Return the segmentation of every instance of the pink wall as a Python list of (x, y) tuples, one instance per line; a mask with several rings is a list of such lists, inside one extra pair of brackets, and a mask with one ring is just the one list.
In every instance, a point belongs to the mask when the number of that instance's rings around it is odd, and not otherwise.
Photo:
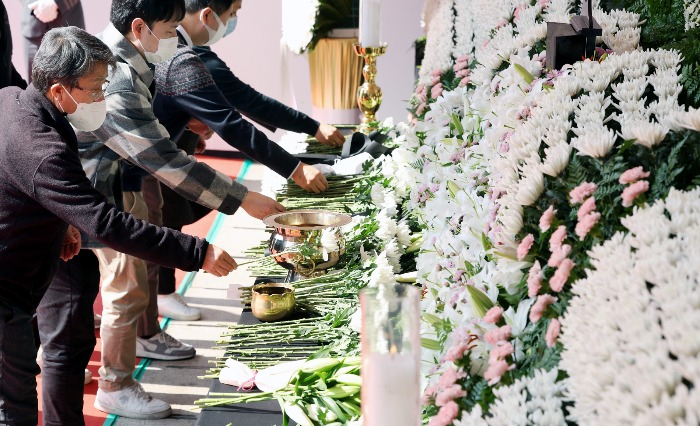
[[(294, 0), (244, 0), (235, 32), (215, 45), (214, 49), (239, 77), (262, 93), (289, 104), (292, 98), (283, 98), (282, 71), (283, 60), (280, 51), (281, 25), (281, 2)], [(423, 0), (383, 0), (382, 13), (382, 39), (389, 44), (387, 54), (378, 60), (378, 83), (383, 90), (384, 101), (378, 113), (380, 119), (392, 116), (398, 121), (404, 121), (406, 116), (406, 101), (411, 95), (414, 79), (412, 42), (421, 34), (419, 22)], [(305, 55), (294, 55), (290, 53), (287, 60), (289, 80), (293, 89), (297, 108), (306, 113), (311, 114), (308, 61)], [(3, 0), (9, 14), (15, 49), (13, 60), (20, 73), (25, 74), (23, 41), (19, 26), (22, 2), (18, 0)], [(97, 35), (108, 23), (110, 0), (83, 0), (87, 31)], [(223, 141), (211, 140), (208, 146), (213, 149), (228, 149)], [(266, 133), (275, 141), (282, 135), (279, 131), (275, 134)]]

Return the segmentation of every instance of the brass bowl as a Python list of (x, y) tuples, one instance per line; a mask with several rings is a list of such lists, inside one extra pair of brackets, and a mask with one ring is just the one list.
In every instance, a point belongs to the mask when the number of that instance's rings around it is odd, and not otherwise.
[(294, 310), (295, 302), (294, 288), (288, 284), (282, 283), (262, 283), (252, 286), (252, 296), (251, 307), (253, 316), (262, 321), (266, 322), (277, 321), (285, 318), (292, 314)]
[[(269, 250), (279, 265), (287, 269), (295, 271), (305, 276), (309, 276), (315, 273), (321, 273), (337, 264), (341, 257), (345, 252), (345, 241), (339, 228), (351, 222), (351, 217), (346, 214), (320, 210), (295, 210), (280, 213), (263, 218), (264, 223), (274, 229), (269, 241)], [(332, 232), (337, 242), (337, 248), (329, 252), (324, 250), (322, 239), (323, 232)], [(312, 254), (305, 256), (295, 252), (294, 248), (301, 245), (312, 250)], [(277, 253), (285, 253), (276, 256)]]

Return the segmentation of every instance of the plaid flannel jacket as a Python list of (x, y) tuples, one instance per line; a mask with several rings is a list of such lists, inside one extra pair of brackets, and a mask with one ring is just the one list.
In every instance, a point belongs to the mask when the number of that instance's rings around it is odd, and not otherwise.
[[(81, 162), (88, 177), (96, 188), (114, 203), (115, 199), (113, 188), (120, 169), (120, 160), (125, 159), (146, 171), (187, 199), (227, 214), (233, 214), (240, 206), (247, 193), (247, 189), (227, 176), (196, 160), (177, 147), (153, 113), (153, 102), (155, 95), (154, 70), (123, 35), (110, 23), (99, 36), (117, 58), (117, 67), (110, 71), (108, 79), (110, 83), (105, 93), (107, 105), (107, 116), (103, 125), (95, 132), (77, 132)], [(84, 241), (84, 247), (97, 247), (91, 242)]]

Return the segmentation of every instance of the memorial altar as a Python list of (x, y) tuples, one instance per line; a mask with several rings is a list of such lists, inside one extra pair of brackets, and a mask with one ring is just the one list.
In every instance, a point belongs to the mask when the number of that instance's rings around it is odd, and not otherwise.
[[(294, 296), (294, 316), (272, 322), (256, 322), (249, 313), (247, 324), (232, 324), (219, 343), (228, 351), (206, 374), (236, 385), (197, 401), (201, 407), (242, 407), (264, 399), (282, 413), (299, 424), (432, 425), (697, 424), (700, 417), (700, 335), (693, 332), (700, 316), (700, 225), (700, 84), (699, 66), (686, 58), (698, 58), (699, 2), (674, 0), (668, 14), (679, 19), (669, 25), (651, 0), (644, 7), (623, 1), (631, 10), (608, 8), (608, 2), (537, 1), (429, 0), (430, 21), (425, 58), (410, 106), (409, 121), (365, 119), (362, 137), (387, 149), (352, 168), (324, 163), (331, 188), (323, 194), (310, 194), (269, 174), (263, 186), (290, 210), (318, 210), (350, 215), (349, 223), (286, 223), (309, 237), (295, 248), (278, 250), (267, 240), (251, 248), (249, 269), (258, 282), (286, 281)], [(290, 133), (280, 142), (291, 152), (328, 163), (354, 159)], [(578, 45), (586, 56), (552, 69), (552, 54), (564, 59), (566, 46)], [(254, 305), (255, 289), (239, 287), (242, 302)], [(675, 37), (673, 44), (649, 29), (663, 28)], [(340, 254), (332, 268), (315, 268), (334, 254)], [(359, 45), (358, 55), (376, 48)]]

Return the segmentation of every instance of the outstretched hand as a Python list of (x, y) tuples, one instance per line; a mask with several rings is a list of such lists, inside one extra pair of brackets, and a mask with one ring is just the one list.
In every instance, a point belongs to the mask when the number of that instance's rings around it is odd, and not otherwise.
[(345, 136), (334, 126), (322, 123), (314, 136), (318, 141), (320, 143), (324, 145), (336, 147), (343, 145), (345, 141)]
[(315, 167), (309, 165), (304, 163), (300, 163), (292, 175), (292, 179), (295, 183), (308, 192), (320, 193), (328, 189), (328, 183), (322, 172)]
[(251, 216), (261, 220), (265, 217), (274, 214), (286, 211), (285, 207), (273, 199), (271, 198), (256, 192), (249, 191), (240, 206)]
[(237, 264), (233, 258), (224, 250), (212, 244), (209, 244), (202, 268), (205, 271), (219, 277), (228, 275), (233, 270), (237, 268)]

